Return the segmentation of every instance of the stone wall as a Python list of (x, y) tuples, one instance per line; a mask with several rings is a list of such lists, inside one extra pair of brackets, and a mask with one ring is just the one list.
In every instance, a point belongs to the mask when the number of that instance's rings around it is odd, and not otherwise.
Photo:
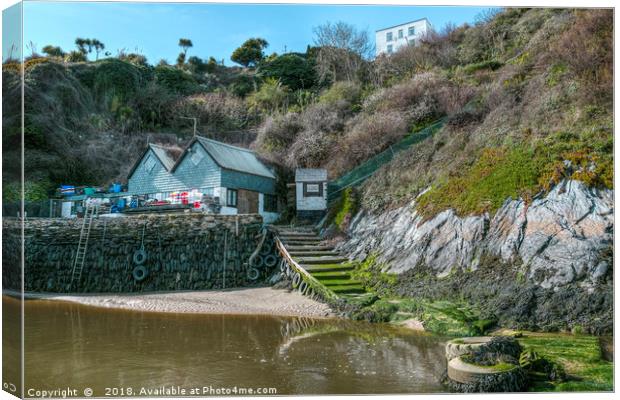
[[(242, 215), (234, 216), (191, 214), (141, 215), (112, 218), (100, 217), (93, 221), (81, 280), (70, 287), (74, 259), (79, 241), (82, 219), (27, 219), (25, 226), (25, 290), (33, 292), (126, 292), (212, 289), (248, 286), (265, 279), (270, 271), (259, 267), (260, 278), (253, 281), (248, 278), (248, 260), (260, 241), (262, 218), (258, 215)], [(3, 279), (5, 288), (16, 289), (20, 287), (19, 274), (19, 251), (20, 247), (19, 220), (3, 218)], [(147, 255), (146, 261), (142, 264), (149, 273), (143, 281), (137, 281), (133, 274), (136, 264), (134, 254), (143, 247)], [(263, 252), (274, 245), (270, 237), (263, 246)]]

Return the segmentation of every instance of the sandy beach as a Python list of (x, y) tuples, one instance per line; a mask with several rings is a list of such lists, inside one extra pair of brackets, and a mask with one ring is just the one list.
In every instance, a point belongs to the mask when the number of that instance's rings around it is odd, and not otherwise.
[[(155, 293), (117, 294), (62, 294), (46, 293), (36, 294), (32, 293), (26, 294), (26, 298), (66, 301), (87, 305), (100, 307), (126, 309), (141, 311), (184, 313), (235, 314), (296, 316), (322, 318), (335, 316), (333, 312), (327, 305), (305, 297), (296, 292), (290, 292), (284, 289), (274, 289), (270, 287), (244, 288), (227, 290), (191, 291)], [(17, 292), (11, 295), (19, 295)]]

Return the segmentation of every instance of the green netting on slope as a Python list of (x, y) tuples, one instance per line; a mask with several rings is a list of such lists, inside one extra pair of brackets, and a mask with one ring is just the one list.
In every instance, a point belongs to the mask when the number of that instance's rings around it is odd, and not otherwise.
[(331, 202), (339, 197), (344, 189), (351, 186), (357, 186), (363, 182), (381, 167), (393, 159), (396, 154), (405, 149), (428, 138), (443, 126), (445, 119), (434, 122), (422, 129), (410, 134), (403, 139), (386, 150), (374, 156), (362, 164), (356, 167), (336, 180), (328, 183), (328, 202)]

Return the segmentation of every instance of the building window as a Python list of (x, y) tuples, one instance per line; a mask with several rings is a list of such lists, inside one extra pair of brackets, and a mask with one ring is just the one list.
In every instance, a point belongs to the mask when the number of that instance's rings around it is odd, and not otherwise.
[(415, 26), (414, 28), (413, 26), (408, 28), (408, 35), (411, 36), (415, 35)]
[(303, 185), (303, 193), (304, 197), (322, 197), (323, 195), (323, 184), (319, 182), (304, 182)]
[(201, 189), (202, 194), (205, 195), (212, 197), (214, 196), (214, 188), (212, 187), (206, 187)]
[(230, 207), (237, 207), (237, 198), (238, 194), (237, 190), (233, 189), (227, 189), (227, 206)]
[(403, 38), (403, 30), (401, 29), (399, 30), (398, 31), (398, 38)]
[(152, 156), (149, 155), (144, 165), (146, 171), (150, 173), (153, 169), (156, 163)]
[(387, 32), (386, 35), (386, 41), (391, 42), (393, 40), (393, 36), (392, 32)]
[(387, 48), (387, 52), (391, 54), (392, 52), (393, 54), (393, 47), (392, 45), (388, 45)]
[(410, 39), (409, 41), (409, 45), (411, 46), (415, 46), (416, 42), (415, 39)]
[(277, 199), (276, 195), (264, 194), (264, 204), (263, 208), (264, 212), (277, 212)]

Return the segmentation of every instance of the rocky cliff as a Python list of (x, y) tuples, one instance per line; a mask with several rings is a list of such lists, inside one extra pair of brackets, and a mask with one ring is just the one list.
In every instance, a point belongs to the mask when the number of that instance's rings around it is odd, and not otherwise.
[[(396, 289), (400, 294), (441, 298), (446, 296), (463, 298), (488, 305), (500, 320), (505, 316), (509, 319), (509, 325), (532, 325), (549, 327), (561, 320), (571, 327), (578, 323), (590, 326), (594, 318), (598, 321), (593, 331), (604, 330), (599, 323), (601, 318), (611, 321), (613, 246), (613, 191), (592, 189), (577, 181), (568, 180), (561, 183), (545, 196), (536, 198), (527, 205), (522, 199), (508, 199), (494, 215), (459, 217), (451, 210), (447, 210), (426, 221), (415, 210), (415, 203), (382, 214), (374, 215), (361, 211), (352, 221), (348, 231), (349, 239), (339, 245), (339, 250), (360, 261), (373, 253), (384, 271), (398, 274), (400, 283)], [(518, 313), (513, 312), (524, 296), (529, 300)], [(546, 315), (540, 312), (543, 307), (554, 310)], [(502, 304), (489, 305), (491, 299)]]

